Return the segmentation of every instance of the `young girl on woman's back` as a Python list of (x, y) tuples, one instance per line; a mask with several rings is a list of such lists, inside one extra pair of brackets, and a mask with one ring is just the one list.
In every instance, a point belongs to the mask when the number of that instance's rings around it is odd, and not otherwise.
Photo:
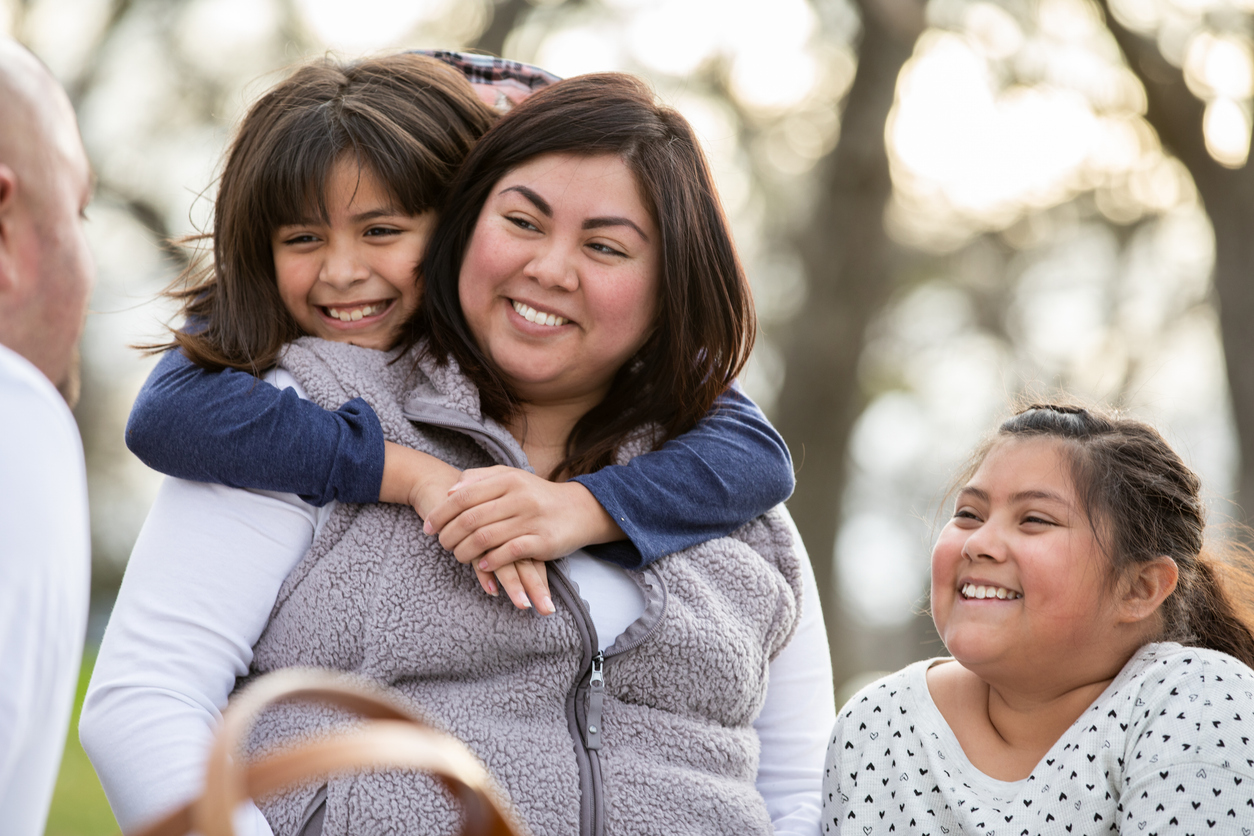
[[(136, 544), (94, 671), (79, 731), (121, 825), (127, 830), (195, 794), (212, 730), (239, 677), (247, 675), (281, 587), (320, 534), (361, 509), (332, 509), (330, 502), (408, 501), (415, 495), (395, 485), (388, 466), (394, 455), (425, 455), (390, 443), (366, 400), (413, 372), (412, 364), (384, 362), (401, 354), (405, 323), (420, 301), (422, 285), (416, 271), (452, 171), (492, 118), (461, 75), (429, 58), (405, 54), (345, 64), (325, 60), (302, 68), (253, 105), (229, 153), (216, 202), (213, 267), (183, 296), (190, 326), (158, 369), (159, 386), (148, 389), (144, 420), (131, 422), (132, 446), (163, 427), (158, 463), (184, 477), (165, 481)], [(477, 527), (448, 514), (440, 524), (441, 543), (457, 551), (469, 540), (476, 563), (520, 540), (532, 558), (559, 557), (587, 543), (629, 535), (634, 547), (606, 557), (632, 569), (674, 550), (727, 533), (784, 499), (792, 483), (787, 451), (756, 408), (735, 390), (723, 394), (701, 419), (726, 375), (697, 378), (715, 387), (701, 405), (675, 403), (679, 427), (697, 425), (660, 449), (568, 482), (550, 482), (515, 468), (480, 468), (478, 482), (427, 455), (441, 500), (454, 479), (467, 482), (445, 505), (472, 494)], [(826, 727), (833, 715), (826, 642), (812, 576), (806, 572), (804, 609), (794, 639), (770, 664), (771, 690), (753, 729), (761, 746), (755, 781), (782, 831), (813, 832)], [(337, 414), (300, 399), (292, 377), (280, 366), (284, 345), (306, 335), (383, 351), (378, 387), (366, 380)], [(632, 579), (613, 587), (593, 582), (618, 570), (579, 556), (589, 580), (580, 590), (609, 589), (594, 605), (621, 632), (645, 594)], [(502, 460), (498, 440), (441, 426), (469, 452), (463, 461)], [(503, 634), (547, 629), (500, 600), (487, 627)], [(444, 552), (403, 555), (401, 565), (463, 568)], [(620, 531), (588, 536), (586, 520), (611, 513)], [(553, 611), (531, 588), (514, 603)], [(529, 541), (527, 526), (546, 534), (574, 529), (577, 535)], [(261, 835), (271, 828), (254, 808), (247, 818)], [(414, 611), (398, 626), (422, 625), (424, 613)], [(208, 481), (261, 489), (238, 492)], [(387, 426), (393, 439), (411, 428)], [(443, 541), (458, 526), (464, 537)], [(619, 633), (597, 629), (609, 642)]]
[[(480, 98), (512, 101), (557, 79), (535, 67), (486, 56), (436, 52), (390, 56), (350, 65), (341, 76), (336, 68), (307, 65), (261, 100), (245, 119), (222, 178), (215, 212), (214, 265), (192, 276), (180, 297), (189, 322), (161, 361), (135, 403), (127, 429), (127, 446), (153, 469), (185, 479), (298, 494), (310, 504), (388, 502), (412, 503), (461, 562), (474, 562), (487, 590), (496, 593), (495, 569), (514, 603), (552, 612), (542, 569), (527, 559), (550, 560), (584, 546), (601, 559), (632, 569), (699, 542), (724, 535), (787, 498), (793, 486), (791, 460), (782, 439), (754, 404), (735, 385), (722, 394), (704, 420), (658, 452), (567, 481), (550, 482), (504, 468), (461, 474), (423, 455), (388, 442), (370, 405), (359, 397), (330, 412), (296, 396), (295, 390), (256, 385), (255, 375), (274, 367), (284, 344), (305, 334), (387, 349), (400, 342), (402, 327), (422, 296), (415, 263), (399, 265), (400, 289), (367, 290), (381, 253), (401, 252), (412, 261), (420, 257), (452, 173), (495, 116), (471, 91), (472, 80)], [(355, 256), (332, 234), (324, 194), (336, 154), (356, 159), (362, 182), (377, 180), (394, 217), (367, 219), (340, 234), (366, 256)], [(287, 264), (305, 272), (308, 287), (285, 291), (275, 278)], [(396, 229), (398, 219), (415, 226), (410, 232)], [(357, 270), (362, 276), (335, 276), (337, 270)]]
[(1231, 594), (1236, 585), (1249, 592), (1249, 576), (1206, 556), (1203, 546), (1204, 510), (1198, 480), (1156, 431), (1141, 422), (1068, 406), (1036, 405), (1007, 420), (977, 455), (933, 552), (931, 604), (936, 628), (953, 658), (920, 662), (866, 687), (840, 711), (830, 745), (824, 782), (825, 833), (1005, 834), (1248, 833), (1254, 818), (1254, 644), (1249, 614)]

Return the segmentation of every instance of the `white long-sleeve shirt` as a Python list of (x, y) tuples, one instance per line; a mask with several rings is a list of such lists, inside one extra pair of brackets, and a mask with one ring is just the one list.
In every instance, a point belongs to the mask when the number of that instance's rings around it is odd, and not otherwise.
[[(314, 509), (294, 495), (251, 491), (167, 478), (159, 493), (134, 549), (101, 648), (80, 723), (80, 735), (123, 830), (130, 831), (198, 794), (203, 780), (203, 764), (214, 731), (237, 678), (249, 672), (253, 646), (264, 630), (283, 580), (308, 549), (334, 505)], [(762, 749), (757, 783), (779, 834), (817, 834), (823, 761), (828, 731), (835, 717), (828, 649), (816, 588), (808, 560), (804, 560), (803, 616), (793, 640), (770, 665), (767, 700), (756, 724)], [(614, 602), (632, 602), (635, 585), (623, 574), (621, 593), (614, 592), (616, 567), (607, 573), (576, 562), (575, 572), (598, 632), (609, 640), (636, 616)], [(239, 833), (267, 836), (272, 832), (259, 810), (252, 806), (237, 818)], [(291, 376), (279, 371), (272, 382), (299, 390)]]
[(40, 371), (22, 357), (0, 345), (0, 699), (0, 831), (17, 836), (39, 836), (43, 831), (63, 749), (80, 665), (89, 598), (90, 544), (85, 470), (81, 442), (75, 422), (63, 399)]

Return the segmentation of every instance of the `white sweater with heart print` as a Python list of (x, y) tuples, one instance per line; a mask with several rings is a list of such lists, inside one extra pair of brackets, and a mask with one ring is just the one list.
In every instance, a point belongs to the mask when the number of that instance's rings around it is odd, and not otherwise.
[(1087, 711), (1064, 733), (1026, 779), (1010, 782), (993, 779), (973, 767), (931, 698), (926, 683), (926, 669), (942, 660), (921, 661), (864, 688), (840, 710), (828, 752), (824, 782), (823, 833), (855, 836), (889, 834), (1011, 836), (1125, 834), (1226, 834), (1250, 836), (1254, 825), (1254, 670), (1220, 652), (1157, 642), (1141, 648)]

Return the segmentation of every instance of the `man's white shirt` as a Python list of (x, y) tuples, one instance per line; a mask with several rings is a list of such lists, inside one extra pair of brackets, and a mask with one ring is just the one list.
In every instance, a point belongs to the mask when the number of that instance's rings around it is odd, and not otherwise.
[(0, 345), (0, 723), (0, 807), (4, 833), (20, 836), (42, 835), (65, 742), (82, 653), (90, 590), (90, 540), (85, 467), (81, 439), (73, 417), (61, 396), (39, 370), (16, 353)]

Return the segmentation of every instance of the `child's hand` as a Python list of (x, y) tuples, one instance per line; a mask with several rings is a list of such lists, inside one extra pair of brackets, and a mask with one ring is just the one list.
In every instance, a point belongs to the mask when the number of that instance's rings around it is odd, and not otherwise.
[[(437, 506), (446, 506), (448, 495), (464, 482), (464, 474), (436, 457), (386, 441), (384, 476), (380, 491), (380, 501), (411, 505), (427, 523), (423, 529), (430, 535), (429, 513)], [(547, 581), (547, 570), (543, 565), (528, 559), (495, 570), (474, 566), (475, 574), (483, 590), (494, 597), (501, 588), (520, 610), (532, 606), (542, 615), (551, 614), (554, 610)]]
[(461, 480), (449, 490), (447, 499), (432, 510), (423, 529), (428, 533), (438, 533), (442, 545), (464, 563), (473, 563), (478, 570), (500, 572), (501, 568), (525, 559), (544, 561), (564, 556), (584, 546), (624, 538), (623, 533), (589, 491), (578, 482), (550, 482), (521, 469), (498, 466), (464, 471)]
[[(550, 595), (547, 579), (547, 570), (544, 563), (528, 559), (524, 559), (497, 569), (495, 573), (495, 579), (517, 608), (523, 609), (533, 606), (540, 615), (550, 615), (555, 611)], [(484, 588), (491, 594), (496, 594), (488, 584), (492, 583), (493, 573), (475, 567), (476, 574)]]

